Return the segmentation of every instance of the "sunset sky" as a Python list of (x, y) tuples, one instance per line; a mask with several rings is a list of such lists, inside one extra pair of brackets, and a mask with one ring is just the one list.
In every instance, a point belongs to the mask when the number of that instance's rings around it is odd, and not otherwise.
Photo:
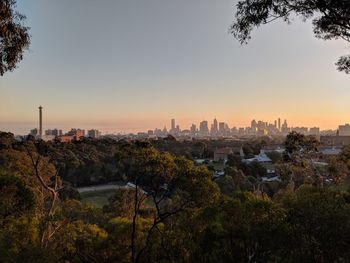
[(233, 20), (236, 0), (103, 0), (35, 0), (29, 1), (18, 1), (18, 9), (28, 17), (26, 23), (31, 29), (32, 43), (18, 69), (0, 78), (0, 130), (23, 134), (37, 126), (38, 106), (42, 105), (44, 109), (44, 128), (97, 128), (105, 132), (133, 132), (170, 126), (170, 118), (175, 118), (182, 128), (188, 128), (192, 122), (197, 123), (204, 119), (211, 121), (216, 116), (219, 121), (226, 121), (230, 127), (248, 126), (252, 118), (272, 122), (279, 117), (286, 120), (293, 126), (317, 126), (334, 129), (340, 124), (350, 121), (350, 76), (337, 72), (334, 64), (340, 56), (349, 53), (349, 46), (343, 41), (325, 41), (314, 38), (311, 24), (300, 22), (297, 18), (291, 26), (278, 21), (253, 31), (252, 39), (248, 45), (242, 46), (227, 31)]

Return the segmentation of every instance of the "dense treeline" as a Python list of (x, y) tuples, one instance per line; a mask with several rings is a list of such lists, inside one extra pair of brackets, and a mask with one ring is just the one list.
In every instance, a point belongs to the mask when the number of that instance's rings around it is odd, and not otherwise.
[[(58, 168), (60, 178), (76, 187), (81, 186), (97, 184), (101, 184), (114, 181), (121, 181), (125, 179), (118, 171), (115, 161), (115, 156), (123, 145), (128, 143), (125, 141), (118, 141), (107, 138), (96, 140), (86, 138), (80, 141), (74, 141), (70, 143), (48, 142), (41, 141), (35, 143), (38, 152), (49, 159)], [(246, 142), (218, 140), (206, 141), (197, 140), (181, 142), (167, 138), (148, 142), (161, 152), (168, 152), (176, 156), (184, 156), (190, 159), (201, 158), (213, 158), (215, 149), (225, 147), (234, 147), (239, 150), (241, 146), (248, 157), (259, 153), (261, 147), (267, 143), (267, 139)], [(13, 145), (15, 150), (20, 143), (15, 141), (14, 137), (8, 134), (3, 133), (1, 141), (6, 137), (8, 141), (1, 143), (4, 145)], [(28, 141), (34, 141), (30, 137)]]
[[(269, 194), (263, 187), (257, 187), (259, 176), (255, 177), (255, 184), (245, 175), (234, 156), (227, 166), (231, 173), (219, 180), (214, 180), (211, 172), (204, 166), (197, 166), (189, 159), (158, 150), (148, 143), (142, 142), (83, 141), (79, 143), (58, 145), (30, 140), (16, 143), (11, 134), (1, 133), (0, 141), (0, 262), (347, 262), (350, 255), (350, 194), (344, 186), (350, 158), (347, 148), (335, 161), (331, 171), (335, 174), (341, 171), (342, 175), (336, 183), (328, 185), (320, 183), (319, 173), (307, 166), (308, 152), (312, 155), (312, 141), (293, 135), (287, 140), (299, 142), (287, 148), (285, 161), (278, 163), (285, 177), (277, 191)], [(74, 151), (79, 148), (82, 160), (95, 158), (99, 162), (110, 165), (110, 169), (124, 180), (133, 182), (134, 187), (119, 188), (102, 210), (83, 204), (67, 192), (67, 185), (59, 175), (61, 170), (80, 166), (70, 166), (65, 151)], [(104, 148), (110, 152), (102, 156), (93, 148)]]

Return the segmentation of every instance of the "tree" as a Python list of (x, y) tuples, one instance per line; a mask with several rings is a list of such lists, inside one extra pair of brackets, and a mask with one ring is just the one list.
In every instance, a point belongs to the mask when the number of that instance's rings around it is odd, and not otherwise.
[(21, 14), (15, 10), (16, 4), (16, 0), (2, 0), (0, 3), (0, 73), (1, 77), (6, 71), (11, 71), (16, 68), (17, 63), (22, 60), (24, 50), (28, 47), (30, 43), (29, 28), (23, 25), (23, 21), (25, 20), (25, 16)]
[(312, 155), (312, 154), (318, 151), (318, 147), (319, 143), (314, 136), (306, 136), (300, 133), (295, 132), (293, 131), (287, 135), (285, 142), (285, 151), (284, 155), (285, 159), (290, 160), (294, 160), (294, 161), (303, 157), (308, 157), (309, 159)]
[(303, 186), (298, 189), (294, 195), (289, 195), (284, 202), (284, 207), (288, 210), (287, 221), (290, 227), (289, 241), (285, 250), (285, 258), (289, 258), (291, 262), (340, 262), (349, 257), (349, 251), (350, 241), (348, 237), (350, 232), (350, 216), (349, 193), (337, 191), (325, 188), (322, 189), (309, 186)]
[(34, 194), (31, 190), (25, 183), (22, 179), (11, 174), (8, 174), (0, 170), (0, 221), (8, 216), (19, 216), (28, 211), (34, 208), (35, 204), (35, 198)]
[[(209, 205), (218, 199), (219, 191), (217, 186), (212, 180), (212, 174), (204, 167), (196, 167), (193, 162), (182, 157), (175, 158), (168, 153), (161, 153), (149, 144), (138, 142), (134, 144), (125, 144), (116, 155), (117, 166), (120, 172), (125, 174), (125, 177), (134, 184), (133, 198), (130, 194), (123, 196), (132, 199), (132, 215), (131, 213), (132, 228), (130, 241), (131, 255), (132, 262), (140, 262), (143, 257), (148, 254), (153, 245), (152, 241), (156, 234), (162, 233), (160, 226), (186, 210)], [(141, 212), (143, 204), (146, 199), (152, 203), (153, 209), (151, 225), (147, 229), (145, 237), (144, 244), (140, 246), (138, 239), (139, 232), (138, 225), (139, 220), (142, 219)]]
[(201, 210), (197, 217), (195, 217), (194, 230), (195, 241), (198, 246), (197, 251), (190, 251), (194, 254), (194, 258), (188, 262), (278, 262), (274, 256), (282, 246), (282, 241), (284, 229), (284, 221), (286, 217), (286, 212), (270, 200), (258, 197), (251, 193), (244, 192), (234, 194), (233, 198), (223, 198), (218, 204)]
[[(251, 36), (252, 29), (279, 19), (289, 23), (291, 22), (291, 17), (298, 16), (304, 20), (312, 19), (314, 32), (316, 37), (325, 40), (342, 39), (350, 43), (350, 2), (346, 0), (262, 0), (241, 0), (237, 5), (237, 9), (234, 23), (230, 26), (230, 31), (242, 44), (247, 43)], [(338, 68), (338, 70), (350, 74), (350, 55), (346, 55), (341, 57), (336, 64)]]

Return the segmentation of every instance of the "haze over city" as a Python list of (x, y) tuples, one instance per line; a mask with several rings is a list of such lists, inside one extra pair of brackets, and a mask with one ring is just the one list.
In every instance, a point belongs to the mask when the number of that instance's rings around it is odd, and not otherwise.
[(44, 118), (46, 127), (95, 127), (105, 132), (136, 132), (166, 125), (169, 119), (175, 117), (180, 125), (186, 127), (203, 119), (223, 119), (231, 126), (247, 126), (253, 118), (269, 121), (284, 116), (292, 125), (309, 126), (319, 126), (323, 129), (335, 129), (339, 123), (349, 122), (350, 110), (347, 99), (350, 95), (348, 76), (334, 70), (334, 62), (347, 48), (343, 42), (326, 42), (314, 38), (310, 23), (301, 23), (298, 19), (292, 25), (276, 22), (254, 31), (250, 45), (242, 46), (227, 32), (233, 17), (235, 1), (165, 1), (161, 0), (141, 1), (82, 1), (41, 1), (32, 2), (22, 1), (18, 3), (18, 11), (25, 11), (32, 38), (31, 46), (17, 70), (0, 79), (1, 94), (0, 101), (0, 129), (20, 133), (27, 132), (29, 128), (36, 127), (38, 106), (43, 105), (45, 112)]

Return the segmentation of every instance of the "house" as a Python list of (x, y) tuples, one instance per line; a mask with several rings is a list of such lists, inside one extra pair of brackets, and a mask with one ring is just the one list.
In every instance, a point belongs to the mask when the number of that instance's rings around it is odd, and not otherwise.
[(248, 159), (244, 159), (241, 161), (248, 164), (255, 161), (261, 163), (271, 163), (272, 161), (266, 154), (262, 149), (259, 154), (260, 155), (256, 155), (252, 158)]
[(215, 178), (217, 178), (225, 176), (225, 171), (216, 171), (214, 175)]
[(70, 142), (74, 140), (74, 136), (68, 135), (62, 135), (60, 136), (59, 137), (58, 135), (57, 140), (63, 143), (68, 142)]
[(217, 149), (214, 152), (214, 161), (217, 162), (222, 161), (226, 162), (228, 160), (228, 156), (231, 154), (233, 154), (233, 152), (232, 148), (228, 147), (223, 148)]
[(281, 182), (281, 180), (279, 176), (274, 176), (272, 177), (263, 177), (261, 178), (263, 182)]

